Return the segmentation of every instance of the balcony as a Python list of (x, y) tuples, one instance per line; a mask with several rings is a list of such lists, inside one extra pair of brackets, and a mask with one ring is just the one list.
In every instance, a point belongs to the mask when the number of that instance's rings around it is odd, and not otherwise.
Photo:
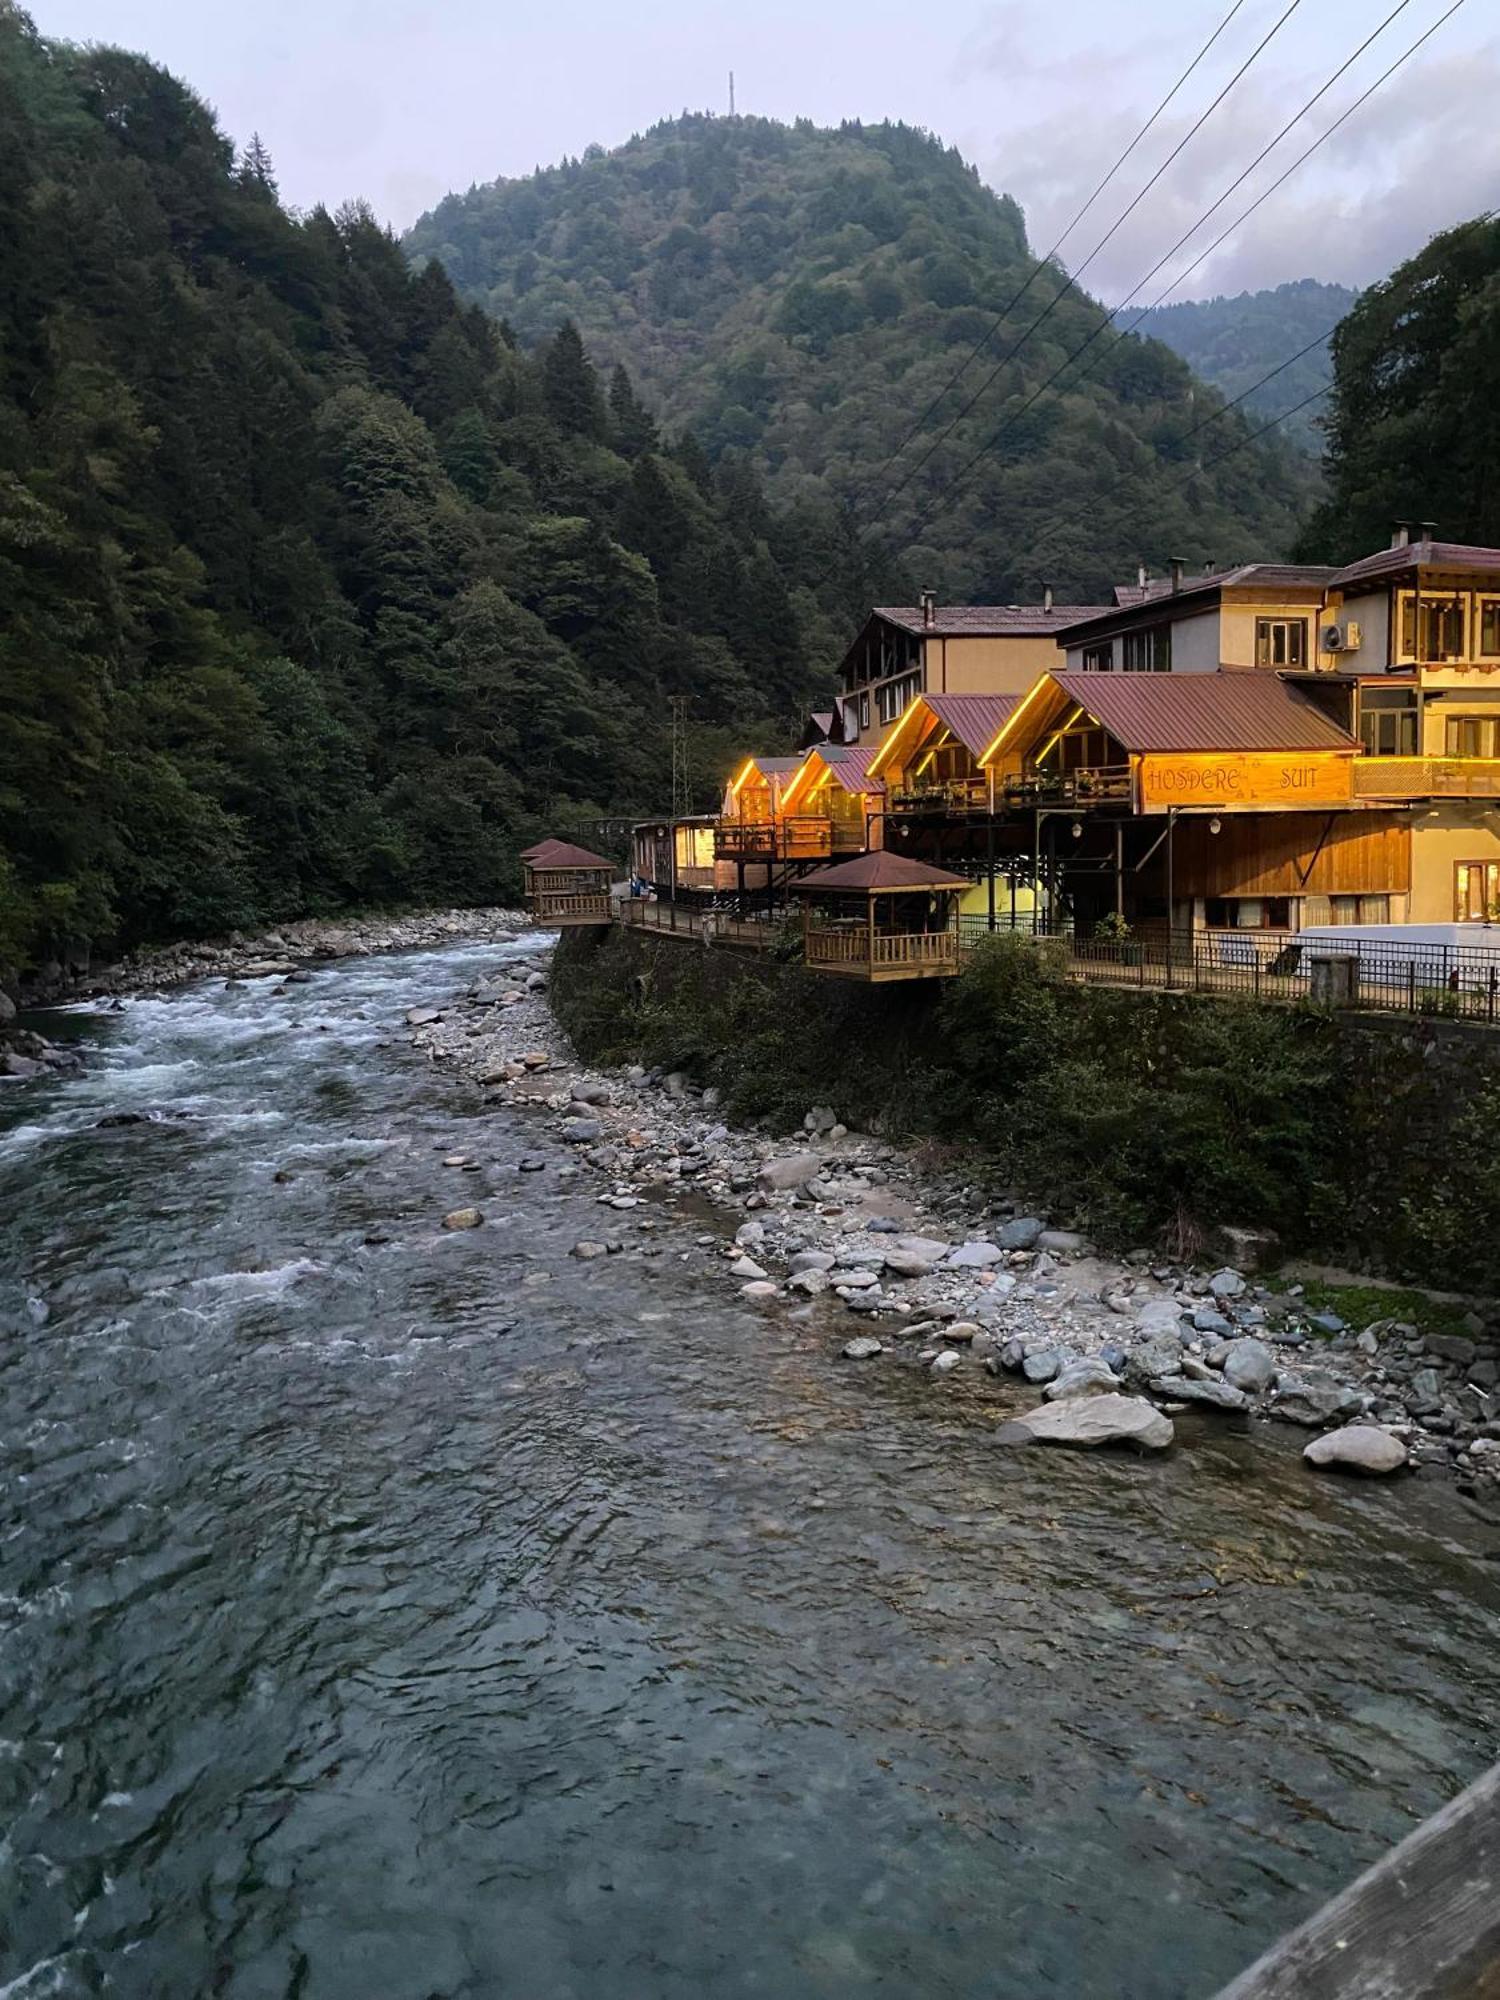
[(957, 975), (960, 968), (960, 945), (956, 927), (930, 932), (872, 931), (862, 919), (845, 924), (809, 925), (804, 938), (804, 958), (807, 968), (875, 983)]
[(768, 864), (789, 860), (825, 860), (832, 852), (831, 826), (827, 817), (793, 816), (777, 822), (721, 820), (715, 829), (715, 856), (720, 860)]
[(1083, 767), (1066, 772), (1032, 771), (1003, 780), (1003, 793), (1007, 805), (1057, 805), (1082, 808), (1102, 804), (1133, 804), (1135, 793), (1133, 775), (1130, 765), (1098, 767)]
[(1500, 759), (1394, 757), (1365, 755), (1353, 760), (1353, 796), (1360, 800), (1491, 799), (1500, 798)]
[(599, 889), (550, 889), (538, 884), (527, 898), (528, 910), (539, 925), (552, 928), (610, 924), (613, 915), (611, 897), (607, 887)]
[(906, 787), (893, 792), (888, 803), (888, 810), (895, 814), (914, 816), (955, 817), (989, 811), (989, 785), (984, 778), (950, 780)]

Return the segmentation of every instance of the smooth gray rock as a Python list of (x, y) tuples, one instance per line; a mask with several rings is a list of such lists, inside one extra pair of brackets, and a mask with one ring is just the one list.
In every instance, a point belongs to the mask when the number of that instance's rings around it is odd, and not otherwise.
[(835, 1268), (828, 1273), (829, 1282), (836, 1287), (843, 1287), (853, 1290), (868, 1290), (879, 1285), (879, 1274), (868, 1269), (851, 1267), (847, 1269)]
[(597, 1141), (602, 1137), (603, 1127), (598, 1120), (581, 1117), (568, 1117), (563, 1120), (562, 1135), (567, 1144), (586, 1145)]
[[(896, 1233), (893, 1248), (901, 1252), (928, 1260), (935, 1263), (948, 1253), (950, 1246), (945, 1240), (909, 1234)], [(873, 1231), (881, 1231), (883, 1218), (874, 1218), (868, 1226)]]
[(1147, 1339), (1169, 1334), (1176, 1341), (1183, 1316), (1183, 1309), (1173, 1297), (1157, 1297), (1146, 1300), (1135, 1309), (1135, 1332), (1140, 1339)]
[[(442, 1020), (442, 1009), (432, 1007), (416, 1006), (407, 1010), (405, 1020), (408, 1025), (415, 1026), (429, 1025)], [(242, 976), (257, 976), (250, 968), (245, 968)]]
[(872, 1358), (884, 1351), (882, 1341), (871, 1335), (859, 1335), (846, 1342), (841, 1350), (842, 1357), (857, 1360)]
[(484, 1218), (482, 1212), (476, 1207), (465, 1207), (450, 1212), (443, 1217), (441, 1226), (451, 1231), (459, 1231), (477, 1228), (483, 1223)]
[(1352, 1471), (1371, 1476), (1389, 1475), (1409, 1462), (1405, 1444), (1385, 1430), (1369, 1425), (1353, 1425), (1325, 1433), (1312, 1441), (1303, 1451), (1304, 1460), (1317, 1467)]
[(1035, 1217), (1018, 1217), (1002, 1225), (995, 1235), (995, 1241), (1002, 1250), (1029, 1250), (1036, 1246), (1046, 1227), (1044, 1219)]
[(819, 1135), (829, 1132), (838, 1122), (837, 1114), (831, 1107), (819, 1106), (808, 1110), (803, 1121), (804, 1129), (811, 1133)]
[(1077, 1232), (1051, 1228), (1043, 1230), (1038, 1238), (1036, 1248), (1063, 1255), (1084, 1254), (1092, 1252), (1093, 1246), (1089, 1239)]
[(768, 1275), (764, 1268), (748, 1255), (742, 1255), (729, 1266), (730, 1276), (743, 1281), (750, 1280), (765, 1279)]
[(816, 1296), (830, 1289), (829, 1273), (822, 1268), (811, 1267), (793, 1274), (787, 1282), (787, 1288), (809, 1297)]
[(590, 1261), (607, 1255), (607, 1245), (600, 1241), (584, 1239), (574, 1244), (571, 1255), (578, 1260)]
[(1181, 1375), (1159, 1378), (1150, 1384), (1152, 1391), (1165, 1399), (1191, 1403), (1230, 1412), (1239, 1412), (1248, 1408), (1248, 1399), (1244, 1393), (1225, 1382), (1211, 1378), (1203, 1379)]
[(1308, 1372), (1300, 1375), (1280, 1373), (1273, 1408), (1276, 1415), (1308, 1427), (1321, 1427), (1341, 1417), (1353, 1416), (1361, 1410), (1363, 1399), (1359, 1392), (1329, 1377)]
[(1119, 1378), (1100, 1358), (1069, 1359), (1044, 1389), (1044, 1398), (1049, 1401), (1061, 1401), (1083, 1396), (1113, 1393), (1120, 1388)]
[(767, 1162), (760, 1170), (759, 1179), (761, 1187), (773, 1191), (786, 1191), (801, 1187), (817, 1176), (821, 1166), (821, 1159), (817, 1154), (802, 1153)]
[(583, 1081), (573, 1084), (571, 1094), (574, 1102), (590, 1106), (605, 1106), (611, 1103), (611, 1092), (607, 1083)]
[(928, 1276), (934, 1268), (933, 1260), (899, 1248), (894, 1248), (885, 1252), (883, 1259), (884, 1268), (898, 1276), (914, 1280)]
[(1209, 1282), (1209, 1292), (1219, 1301), (1239, 1298), (1246, 1291), (1246, 1281), (1239, 1272), (1227, 1267), (1213, 1274)]
[(1270, 1348), (1260, 1341), (1248, 1336), (1231, 1343), (1223, 1365), (1224, 1378), (1233, 1387), (1248, 1394), (1258, 1394), (1272, 1386), (1277, 1374), (1276, 1359)]
[(1142, 1386), (1163, 1376), (1173, 1376), (1180, 1372), (1182, 1364), (1182, 1351), (1180, 1339), (1175, 1331), (1159, 1332), (1135, 1345), (1126, 1356), (1125, 1373), (1128, 1380)]
[(1192, 1324), (1195, 1331), (1225, 1339), (1234, 1333), (1233, 1323), (1223, 1314), (1211, 1309), (1197, 1309), (1192, 1316)]
[(930, 1372), (935, 1375), (951, 1372), (959, 1366), (961, 1357), (957, 1352), (950, 1349), (938, 1353), (929, 1364)]
[(949, 1267), (959, 1269), (985, 1269), (998, 1262), (1002, 1254), (997, 1244), (981, 1241), (970, 1241), (949, 1251), (945, 1261)]
[(1035, 1384), (1050, 1383), (1059, 1375), (1065, 1358), (1055, 1349), (1048, 1348), (1025, 1355), (1022, 1366), (1022, 1372), (1026, 1380)]
[(1171, 1420), (1142, 1398), (1109, 1393), (1050, 1402), (1000, 1427), (996, 1438), (1003, 1443), (1036, 1443), (1085, 1448), (1122, 1443), (1150, 1451), (1164, 1450), (1173, 1443), (1175, 1432)]
[(810, 1248), (794, 1252), (789, 1260), (789, 1268), (794, 1275), (809, 1272), (827, 1273), (836, 1267), (836, 1258), (829, 1252)]
[(1459, 1335), (1431, 1334), (1426, 1337), (1425, 1346), (1427, 1353), (1434, 1358), (1466, 1369), (1476, 1360), (1477, 1348), (1474, 1340)]

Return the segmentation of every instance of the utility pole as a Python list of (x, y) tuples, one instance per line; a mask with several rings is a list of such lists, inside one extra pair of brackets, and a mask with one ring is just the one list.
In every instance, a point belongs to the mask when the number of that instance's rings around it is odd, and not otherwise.
[(729, 70), (729, 113), (730, 117), (735, 117), (735, 83), (734, 72)]
[(671, 812), (674, 819), (688, 817), (692, 808), (692, 788), (688, 762), (686, 716), (687, 696), (675, 695), (670, 700), (671, 722)]

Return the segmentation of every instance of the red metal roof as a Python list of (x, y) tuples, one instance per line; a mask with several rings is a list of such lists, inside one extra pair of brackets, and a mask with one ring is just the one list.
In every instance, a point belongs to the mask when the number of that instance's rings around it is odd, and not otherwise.
[(564, 870), (576, 869), (605, 870), (613, 872), (616, 864), (607, 858), (572, 844), (558, 840), (551, 840), (541, 844), (540, 848), (532, 850), (529, 858), (533, 867)]
[(1336, 579), (1330, 566), (1281, 563), (1249, 563), (1226, 569), (1184, 574), (1180, 586), (1174, 590), (1170, 578), (1150, 579), (1145, 585), (1116, 586), (1114, 606), (1080, 614), (1074, 622), (1081, 629), (1062, 634), (1063, 645), (1076, 645), (1092, 631), (1102, 634), (1106, 626), (1112, 631), (1138, 620), (1128, 614), (1158, 612), (1173, 604), (1191, 603), (1195, 611), (1206, 608), (1205, 601), (1229, 588), (1320, 591)]
[(519, 858), (524, 862), (533, 862), (547, 850), (559, 844), (555, 837), (550, 836), (522, 851)]
[(1134, 753), (1297, 750), (1354, 751), (1359, 742), (1275, 674), (1251, 672), (1116, 674), (1074, 671), (1052, 675), (1058, 686), (1127, 750)]
[(861, 855), (852, 860), (813, 873), (789, 885), (798, 892), (884, 892), (941, 888), (964, 889), (971, 886), (965, 878), (897, 853), (880, 850)]
[(970, 752), (976, 759), (982, 755), (1022, 698), (1014, 694), (926, 694), (921, 698), (930, 710)]
[(823, 758), (837, 782), (849, 793), (883, 792), (884, 784), (880, 778), (870, 778), (868, 767), (879, 746), (878, 739), (865, 744), (849, 746), (826, 744), (818, 746), (815, 753)]
[(1388, 580), (1423, 569), (1488, 572), (1500, 572), (1500, 548), (1429, 541), (1417, 541), (1403, 546), (1387, 548), (1336, 571), (1329, 578), (1330, 587), (1345, 587), (1353, 582)]
[(1006, 605), (934, 606), (932, 624), (926, 624), (922, 606), (876, 606), (872, 614), (919, 636), (954, 637), (965, 636), (984, 637), (989, 636), (1044, 637), (1053, 635), (1067, 624), (1100, 614), (1107, 606), (1054, 604), (1050, 612), (1040, 605)]

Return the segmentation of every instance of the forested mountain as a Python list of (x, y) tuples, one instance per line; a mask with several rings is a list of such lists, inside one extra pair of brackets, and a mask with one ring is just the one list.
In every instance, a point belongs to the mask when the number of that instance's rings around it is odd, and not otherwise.
[(366, 209), (289, 216), (258, 143), (238, 158), (200, 101), (140, 56), (42, 41), (9, 0), (0, 6), (0, 968), (107, 941), (189, 934), (367, 901), (489, 899), (513, 891), (516, 848), (603, 808), (658, 809), (667, 789), (667, 697), (682, 690), (699, 722), (698, 777), (714, 777), (731, 743), (778, 740), (876, 589), (832, 515), (807, 504), (773, 511), (743, 457), (665, 440), (622, 369), (603, 384), (567, 326), (527, 353), (432, 266), (418, 274)]
[[(535, 342), (571, 317), (602, 355), (626, 362), (670, 421), (693, 425), (708, 451), (750, 450), (779, 498), (835, 493), (950, 597), (1014, 599), (1053, 579), (1075, 599), (1099, 592), (1146, 559), (1270, 556), (1285, 549), (1310, 488), (1307, 461), (1280, 443), (1251, 447), (1206, 470), (1251, 428), (1236, 413), (1202, 431), (1214, 402), (1178, 357), (1157, 342), (1106, 333), (1080, 352), (1106, 314), (1048, 268), (1013, 305), (1033, 265), (1020, 211), (935, 138), (900, 125), (788, 126), (764, 119), (683, 116), (620, 147), (447, 198), (406, 238), (413, 260), (440, 259), (462, 292)], [(897, 465), (884, 462), (1007, 304), (1004, 325)], [(923, 467), (925, 448), (1001, 360), (1000, 376)], [(1009, 426), (951, 503), (938, 498), (959, 467), (1006, 422)], [(1078, 363), (1030, 407), (1029, 397), (1076, 351)]]
[(1363, 292), (1333, 338), (1334, 386), (1329, 423), (1328, 498), (1309, 522), (1301, 543), (1308, 560), (1348, 561), (1385, 543), (1392, 519), (1434, 520), (1442, 540), (1500, 547), (1500, 237), (1500, 218), (1489, 214), (1439, 235), (1387, 279)]
[[(1205, 381), (1233, 400), (1275, 369), (1275, 378), (1248, 396), (1242, 407), (1261, 423), (1289, 410), (1331, 382), (1332, 363), (1327, 340), (1359, 296), (1349, 288), (1308, 278), (1265, 290), (1156, 307), (1141, 320), (1141, 330), (1170, 346)], [(1317, 456), (1324, 450), (1323, 406), (1316, 403), (1287, 421), (1280, 433)], [(1285, 369), (1280, 364), (1314, 340), (1322, 343)]]

